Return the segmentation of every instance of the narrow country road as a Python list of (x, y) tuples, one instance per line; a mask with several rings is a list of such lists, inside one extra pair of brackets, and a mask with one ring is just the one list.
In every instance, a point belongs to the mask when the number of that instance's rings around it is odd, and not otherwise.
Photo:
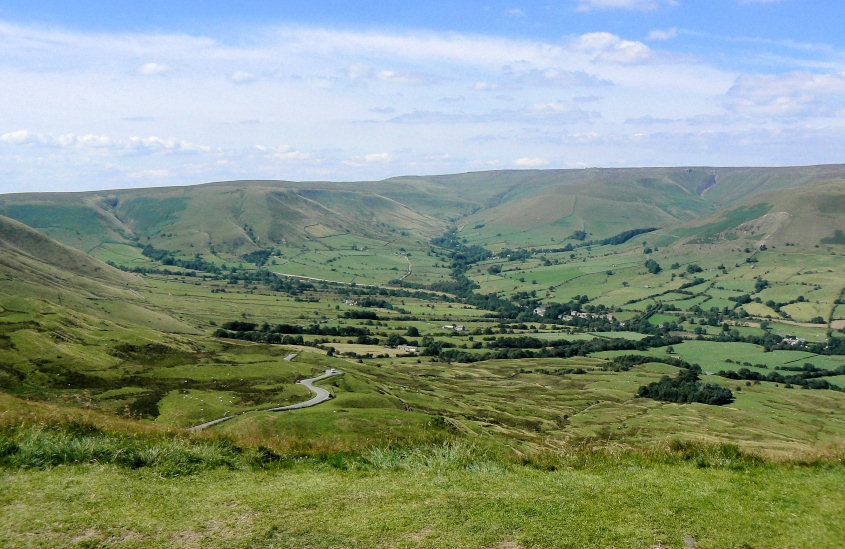
[(308, 400), (294, 404), (268, 408), (260, 408), (243, 411), (233, 415), (229, 415), (188, 428), (189, 432), (203, 429), (229, 420), (244, 414), (252, 412), (271, 412), (289, 410), (310, 407), (326, 401), (331, 398), (331, 394), (325, 389), (312, 385), (316, 382), (337, 375), (342, 375), (343, 372), (333, 369), (329, 369), (323, 374), (317, 377), (301, 380), (300, 384), (308, 388), (315, 395)]
[(402, 276), (398, 280), (402, 281), (406, 278), (412, 274), (412, 264), (407, 254), (399, 254), (401, 255), (405, 258), (408, 264), (407, 272)]

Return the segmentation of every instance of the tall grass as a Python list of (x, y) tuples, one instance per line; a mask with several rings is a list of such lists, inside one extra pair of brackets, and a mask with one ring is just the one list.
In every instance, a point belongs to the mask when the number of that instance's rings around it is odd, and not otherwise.
[(346, 470), (426, 471), (434, 474), (458, 470), (482, 473), (496, 473), (523, 466), (544, 470), (571, 468), (588, 469), (621, 466), (652, 466), (658, 464), (692, 464), (698, 467), (739, 469), (771, 466), (781, 463), (793, 465), (842, 467), (845, 463), (845, 451), (841, 446), (774, 458), (745, 451), (735, 445), (670, 439), (661, 444), (643, 448), (584, 441), (553, 449), (519, 450), (459, 435), (403, 440), (377, 441), (370, 446), (351, 445), (349, 441), (337, 441), (261, 436), (254, 432), (244, 437), (230, 438), (211, 432), (191, 433), (87, 411), (62, 408), (49, 404), (24, 401), (0, 394), (0, 405), (16, 404), (0, 412), (0, 468), (46, 468), (68, 464), (107, 464), (131, 468), (152, 468), (166, 476), (190, 475), (213, 468), (234, 469), (288, 467), (303, 464)]
[(201, 441), (196, 441), (181, 437), (143, 436), (109, 433), (82, 424), (69, 424), (61, 427), (30, 426), (6, 427), (0, 430), (0, 465), (15, 468), (45, 468), (58, 465), (90, 463), (111, 464), (132, 468), (151, 467), (166, 476), (190, 475), (204, 469), (220, 467), (241, 468), (252, 464), (258, 453), (254, 452), (247, 457), (240, 449), (224, 439)]

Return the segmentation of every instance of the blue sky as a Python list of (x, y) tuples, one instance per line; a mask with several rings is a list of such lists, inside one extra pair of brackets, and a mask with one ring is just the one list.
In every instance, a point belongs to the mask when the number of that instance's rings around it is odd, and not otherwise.
[(668, 165), (786, 165), (842, 162), (845, 139), (845, 2), (790, 0), (560, 0), (553, 2), (238, 2), (77, 2), (4, 0), (0, 12), (0, 192), (91, 189), (178, 184), (246, 178), (359, 180), (406, 174), (446, 173), (488, 169)]

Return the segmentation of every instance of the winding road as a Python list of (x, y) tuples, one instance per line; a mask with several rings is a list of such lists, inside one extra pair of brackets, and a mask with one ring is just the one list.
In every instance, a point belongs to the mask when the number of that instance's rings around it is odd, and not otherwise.
[(189, 431), (196, 431), (224, 422), (244, 414), (252, 412), (271, 412), (289, 410), (310, 407), (326, 401), (332, 398), (330, 393), (325, 389), (312, 385), (316, 382), (334, 376), (343, 374), (343, 372), (333, 369), (325, 370), (325, 373), (317, 377), (301, 380), (300, 384), (308, 388), (315, 395), (308, 400), (294, 404), (268, 408), (262, 408), (247, 410), (210, 421), (188, 428)]

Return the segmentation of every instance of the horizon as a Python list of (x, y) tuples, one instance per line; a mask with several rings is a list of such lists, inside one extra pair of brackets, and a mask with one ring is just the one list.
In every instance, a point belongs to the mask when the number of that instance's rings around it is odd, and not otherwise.
[(590, 166), (579, 168), (507, 168), (445, 173), (415, 174), (399, 174), (377, 179), (304, 179), (300, 180), (255, 178), (229, 179), (167, 184), (157, 184), (116, 187), (64, 190), (0, 192), (0, 196), (22, 194), (44, 194), (91, 193), (117, 191), (128, 191), (138, 189), (152, 190), (157, 189), (180, 188), (233, 183), (270, 183), (315, 184), (326, 183), (337, 184), (376, 183), (394, 179), (409, 178), (444, 177), (478, 173), (513, 172), (538, 172), (604, 170), (651, 170), (674, 169), (717, 169), (721, 170), (744, 169), (791, 169), (845, 166), (845, 162), (839, 163), (813, 164), (798, 164), (775, 166), (748, 165), (744, 166), (739, 165), (731, 166), (699, 165), (653, 166)]
[(0, 7), (0, 74), (7, 85), (0, 95), (5, 113), (0, 128), (0, 193), (95, 190), (183, 185), (225, 180), (354, 181), (380, 180), (412, 174), (432, 175), (507, 169), (560, 169), (694, 166), (775, 167), (837, 164), (845, 143), (845, 41), (836, 24), (845, 14), (845, 4), (827, 1), (806, 5), (796, 0), (719, 0), (703, 6), (671, 0), (573, 0), (552, 6), (539, 2), (440, 2), (426, 8), (390, 3), (377, 9), (355, 1), (341, 9), (326, 2), (277, 5), (188, 2), (117, 6), (102, 1), (69, 8), (55, 1), (25, 2), (13, 0)]
[(513, 172), (543, 172), (566, 171), (607, 170), (665, 170), (678, 169), (747, 170), (770, 170), (845, 166), (845, 161), (821, 164), (792, 164), (777, 166), (709, 166), (705, 165), (645, 166), (586, 166), (582, 168), (504, 168), (445, 173), (446, 172), (390, 175), (376, 179), (277, 179), (257, 178), (223, 179), (195, 182), (164, 184), (153, 182), (148, 185), (138, 185), (123, 187), (109, 187), (85, 189), (34, 191), (22, 191), (0, 192), (0, 196), (23, 194), (44, 194), (91, 193), (117, 191), (130, 191), (136, 189), (164, 189), (184, 187), (200, 187), (204, 185), (215, 185), (227, 183), (278, 183), (309, 184), (330, 183), (335, 184), (376, 183), (405, 178), (446, 177), (477, 173)]

